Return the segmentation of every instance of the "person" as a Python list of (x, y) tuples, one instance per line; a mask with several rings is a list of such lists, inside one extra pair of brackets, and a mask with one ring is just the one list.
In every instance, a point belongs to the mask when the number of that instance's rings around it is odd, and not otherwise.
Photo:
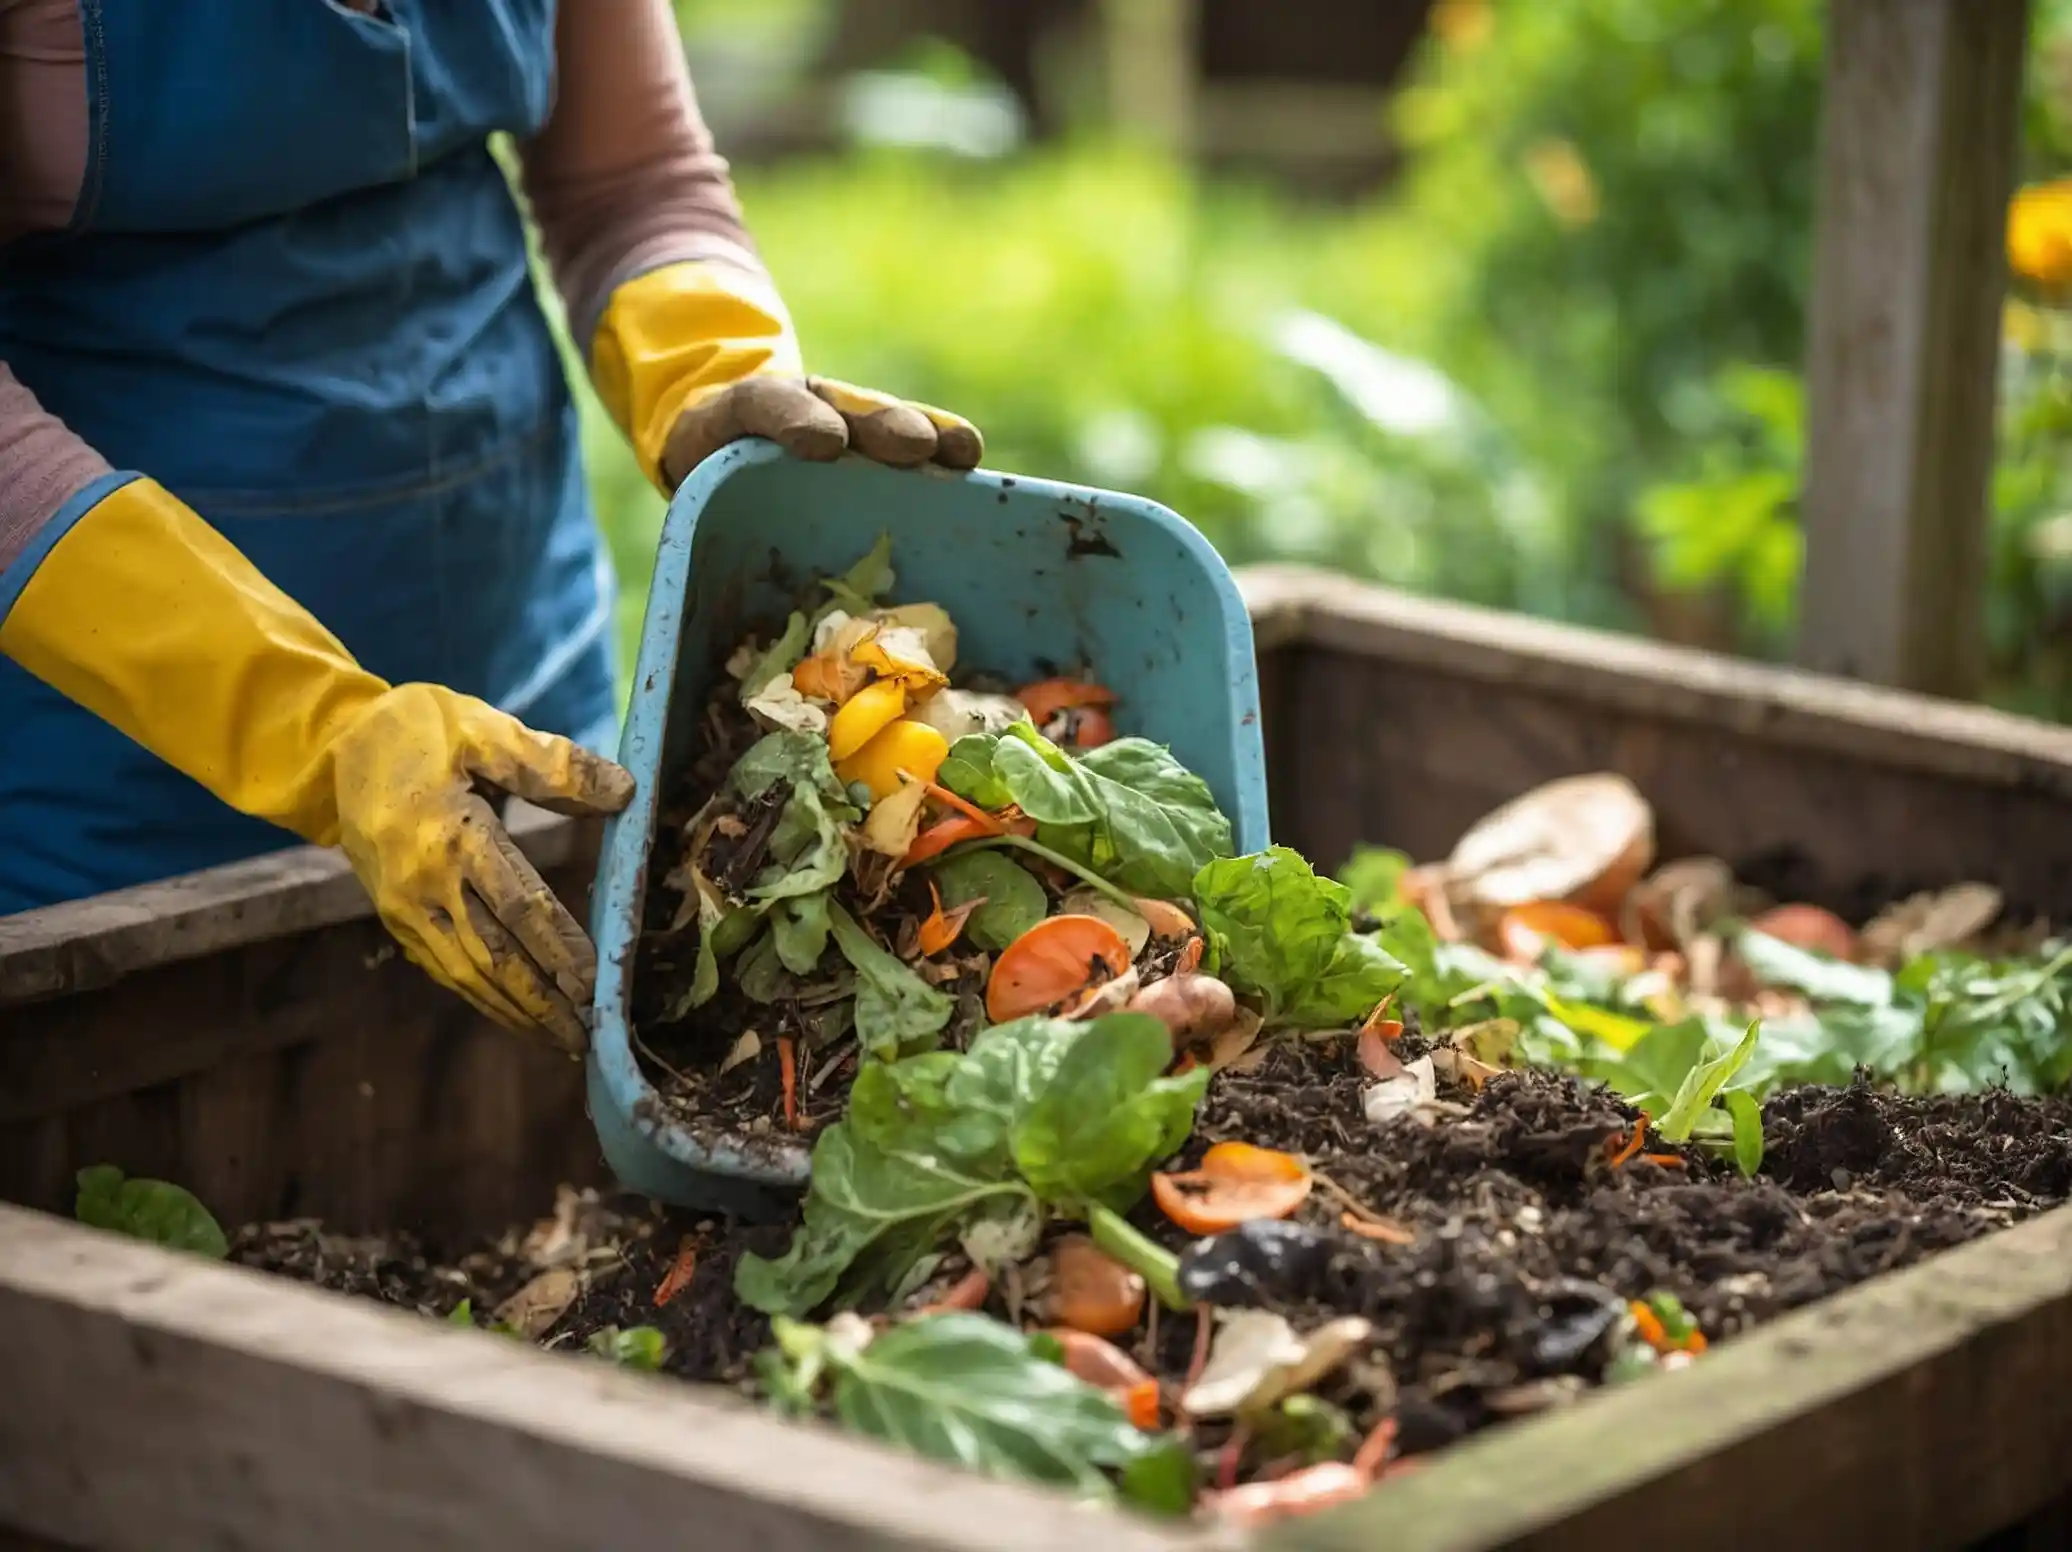
[(631, 778), (599, 754), (615, 733), (614, 579), (586, 498), (573, 402), (528, 266), (526, 225), (491, 138), (509, 136), (552, 277), (601, 399), (663, 491), (721, 444), (759, 434), (808, 459), (854, 451), (894, 465), (975, 466), (980, 435), (957, 415), (804, 374), (797, 340), (699, 115), (668, 0), (272, 0), (266, 5), (0, 0), (0, 915), (310, 842), (341, 847), (408, 956), (492, 1017), (582, 1051), (595, 951), (504, 832), (485, 788), (570, 813), (612, 812), (630, 800)]

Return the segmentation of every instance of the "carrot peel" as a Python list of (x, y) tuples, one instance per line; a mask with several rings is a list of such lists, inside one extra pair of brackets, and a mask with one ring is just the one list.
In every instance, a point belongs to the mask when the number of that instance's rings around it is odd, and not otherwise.
[(1314, 1179), (1306, 1165), (1294, 1155), (1231, 1140), (1211, 1147), (1195, 1171), (1151, 1175), (1152, 1197), (1170, 1220), (1191, 1234), (1206, 1235), (1220, 1233), (1257, 1219), (1290, 1217), (1309, 1197)]
[(935, 1301), (917, 1311), (918, 1315), (925, 1315), (954, 1312), (976, 1312), (982, 1308), (991, 1288), (990, 1276), (983, 1268), (974, 1268), (947, 1290)]
[(790, 1036), (778, 1036), (776, 1043), (779, 1060), (784, 1122), (789, 1130), (796, 1132), (801, 1129), (797, 1090), (797, 1071), (795, 1042)]
[(680, 1294), (693, 1281), (697, 1264), (697, 1244), (690, 1236), (685, 1236), (681, 1242), (677, 1254), (654, 1293), (652, 1303), (658, 1307), (665, 1306)]
[(1628, 1136), (1621, 1143), (1621, 1134), (1616, 1133), (1606, 1141), (1607, 1160), (1611, 1168), (1616, 1169), (1622, 1166), (1640, 1153), (1644, 1145), (1650, 1118), (1643, 1110)]

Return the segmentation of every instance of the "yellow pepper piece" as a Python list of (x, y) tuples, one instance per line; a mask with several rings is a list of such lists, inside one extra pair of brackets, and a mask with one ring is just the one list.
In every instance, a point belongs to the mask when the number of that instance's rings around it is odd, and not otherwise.
[(866, 686), (851, 696), (834, 715), (829, 726), (829, 757), (838, 764), (854, 755), (887, 726), (902, 716), (907, 706), (907, 694), (903, 685), (893, 680), (882, 680)]
[(949, 750), (948, 740), (937, 730), (921, 722), (902, 718), (889, 723), (855, 753), (836, 762), (836, 772), (845, 785), (860, 782), (868, 788), (874, 802), (882, 802), (900, 791), (903, 771), (919, 781), (933, 781)]

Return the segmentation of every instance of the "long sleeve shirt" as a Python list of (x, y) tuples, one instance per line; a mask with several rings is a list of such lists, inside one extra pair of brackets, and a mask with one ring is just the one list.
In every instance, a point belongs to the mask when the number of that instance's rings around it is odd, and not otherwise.
[[(727, 169), (699, 112), (668, 0), (613, 0), (607, 4), (564, 3), (558, 10), (556, 100), (536, 137), (521, 146), (522, 182), (576, 340), (588, 342), (613, 288), (633, 276), (685, 259), (726, 262), (760, 274), (760, 262), (744, 229)], [(86, 58), (79, 0), (0, 0), (0, 249), (20, 236), (66, 229), (81, 191), (88, 147)], [(110, 472), (107, 461), (55, 417), (10, 373), (0, 346), (0, 571), (76, 491)]]

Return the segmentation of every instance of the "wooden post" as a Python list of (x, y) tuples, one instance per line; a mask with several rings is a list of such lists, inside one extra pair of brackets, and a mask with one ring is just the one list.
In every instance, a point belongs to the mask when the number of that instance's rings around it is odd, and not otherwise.
[(2027, 0), (1831, 0), (1815, 279), (1809, 331), (1809, 462), (1805, 492), (1806, 553), (1798, 660), (1805, 666), (1931, 694), (1972, 698), (1983, 681), (1983, 592), (2006, 206), (2012, 180), (2027, 13)]
[(1101, 0), (1102, 44), (1110, 120), (1117, 128), (1145, 139), (1178, 156), (1190, 155), (1194, 146), (1200, 0)]

